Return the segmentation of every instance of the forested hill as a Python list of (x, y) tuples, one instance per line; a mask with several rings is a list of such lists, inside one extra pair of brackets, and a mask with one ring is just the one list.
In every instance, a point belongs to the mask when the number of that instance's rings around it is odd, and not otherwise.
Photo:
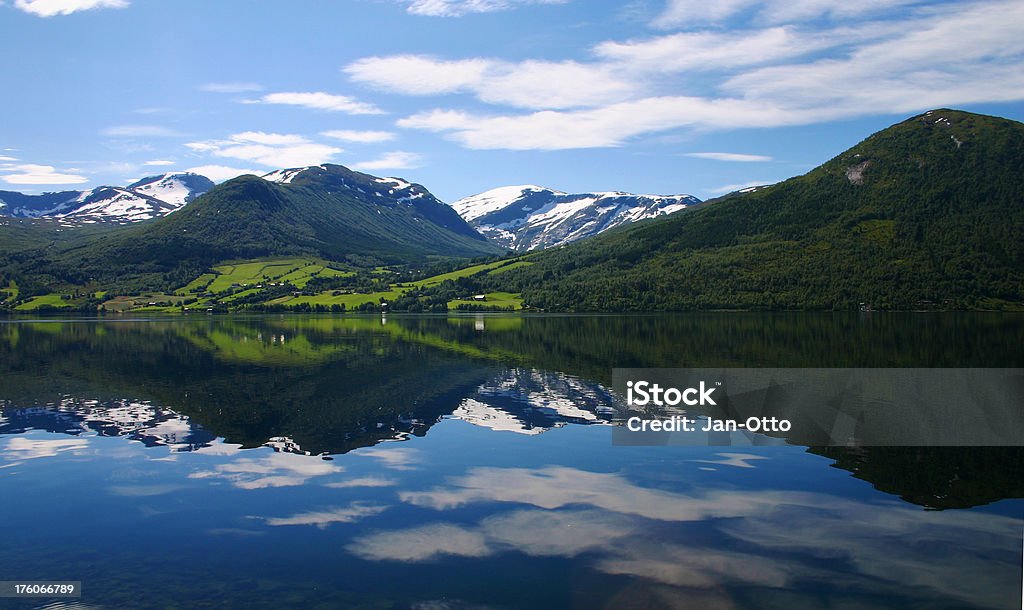
[[(21, 285), (98, 286), (107, 289), (171, 289), (187, 283), (220, 261), (289, 255), (313, 256), (365, 266), (418, 262), (435, 257), (472, 257), (500, 253), (502, 249), (487, 242), (452, 210), (420, 186), (396, 179), (377, 178), (333, 164), (290, 170), (287, 178), (244, 176), (223, 183), (175, 213), (160, 219), (108, 232), (97, 238), (12, 253), (7, 274)], [(15, 230), (5, 228), (3, 237)]]
[(491, 278), (492, 288), (521, 293), (530, 307), (566, 311), (644, 311), (704, 308), (857, 308), (861, 303), (876, 308), (1020, 308), (1024, 301), (1024, 125), (1014, 121), (942, 108), (919, 115), (879, 132), (808, 173), (767, 188), (725, 197), (690, 213), (649, 221), (530, 258), (534, 263)]

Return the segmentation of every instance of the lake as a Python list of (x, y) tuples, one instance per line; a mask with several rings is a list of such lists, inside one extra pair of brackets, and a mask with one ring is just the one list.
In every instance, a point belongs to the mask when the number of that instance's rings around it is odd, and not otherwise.
[(1024, 453), (1019, 447), (805, 447), (779, 436), (738, 434), (712, 447), (704, 443), (634, 446), (614, 444), (613, 367), (778, 367), (1003, 368), (1024, 366), (1024, 316), (1007, 314), (900, 314), (720, 313), (636, 316), (264, 316), (11, 320), (0, 321), (0, 580), (82, 581), (81, 599), (0, 600), (14, 607), (117, 607), (590, 608), (1017, 608), (1021, 601)]

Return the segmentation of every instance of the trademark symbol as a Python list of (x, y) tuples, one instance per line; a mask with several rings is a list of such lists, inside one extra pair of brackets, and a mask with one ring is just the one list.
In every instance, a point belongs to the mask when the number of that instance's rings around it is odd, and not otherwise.
[(718, 381), (716, 382), (715, 382), (717, 386), (722, 386), (722, 382)]

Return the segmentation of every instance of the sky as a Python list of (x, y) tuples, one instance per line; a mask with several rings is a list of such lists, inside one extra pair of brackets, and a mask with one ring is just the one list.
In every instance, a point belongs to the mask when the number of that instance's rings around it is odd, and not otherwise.
[(169, 171), (194, 171), (219, 181), (240, 175), (330, 162), (380, 176), (397, 176), (419, 183), (447, 202), (505, 185), (534, 184), (569, 192), (620, 191), (653, 194), (690, 194), (705, 199), (747, 186), (775, 182), (808, 171), (879, 130), (925, 110), (947, 106), (1024, 121), (1024, 2), (1013, 0), (922, 2), (911, 0), (631, 0), (45, 0), (0, 0), (0, 189), (33, 193), (121, 184)]

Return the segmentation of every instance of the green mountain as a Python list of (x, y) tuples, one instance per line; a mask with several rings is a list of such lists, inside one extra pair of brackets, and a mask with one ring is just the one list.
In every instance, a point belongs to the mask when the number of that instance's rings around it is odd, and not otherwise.
[(33, 278), (49, 285), (91, 285), (163, 288), (185, 284), (219, 261), (286, 255), (309, 255), (361, 265), (393, 264), (448, 257), (472, 257), (500, 252), (499, 248), (490, 244), (452, 210), (420, 186), (395, 179), (375, 178), (334, 164), (276, 172), (265, 177), (243, 176), (219, 185), (184, 208), (161, 219), (106, 232), (102, 238), (21, 253), (13, 267), (16, 276)]
[(768, 187), (723, 197), (689, 213), (641, 223), (529, 258), (534, 264), (489, 277), (483, 289), (521, 292), (528, 306), (559, 311), (637, 311), (730, 308), (855, 308), (862, 304), (875, 308), (1020, 308), (1024, 301), (1024, 125), (1015, 121), (944, 109), (926, 112), (877, 133), (805, 175)]

